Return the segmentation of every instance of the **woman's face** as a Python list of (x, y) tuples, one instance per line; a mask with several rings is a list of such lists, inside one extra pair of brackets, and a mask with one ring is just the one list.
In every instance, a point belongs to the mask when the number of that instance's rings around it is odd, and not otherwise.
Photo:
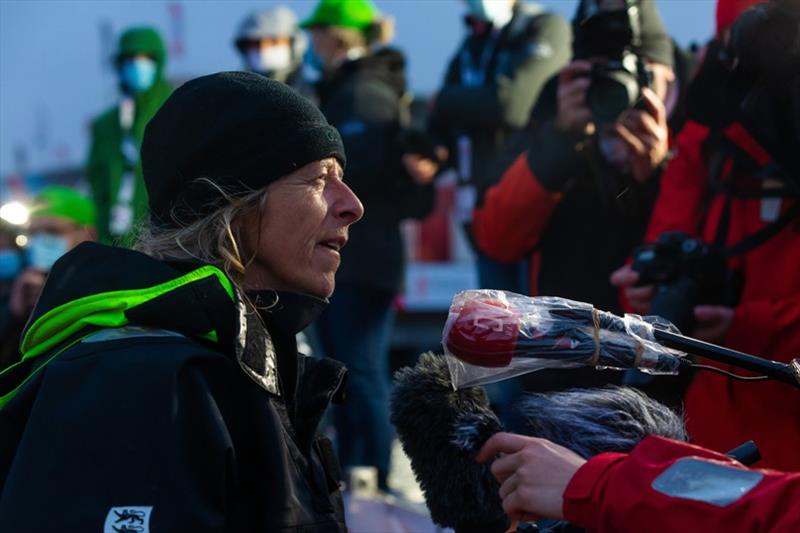
[(335, 284), (335, 275), (340, 263), (340, 251), (346, 244), (348, 237), (348, 227), (363, 216), (363, 206), (351, 189), (342, 181), (342, 168), (335, 159), (331, 158), (309, 164), (269, 185), (266, 190), (266, 197), (260, 213), (245, 220), (242, 229), (246, 246), (245, 256), (253, 258), (246, 268), (245, 285), (250, 288), (284, 290), (305, 293), (324, 298), (332, 295)]

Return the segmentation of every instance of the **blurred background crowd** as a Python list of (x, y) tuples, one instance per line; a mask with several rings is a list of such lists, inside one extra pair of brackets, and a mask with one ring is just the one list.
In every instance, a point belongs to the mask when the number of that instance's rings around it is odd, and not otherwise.
[[(347, 478), (353, 471), (385, 494), (405, 491), (391, 462), (394, 436), (388, 413), (391, 373), (426, 350), (440, 350), (441, 331), (453, 293), (468, 288), (502, 289), (528, 295), (553, 295), (589, 302), (607, 311), (662, 314), (686, 334), (779, 361), (800, 353), (800, 178), (800, 94), (798, 57), (781, 52), (791, 48), (794, 0), (772, 0), (782, 14), (765, 16), (732, 36), (730, 26), (756, 0), (553, 0), (536, 3), (518, 0), (322, 0), (287, 2), (1, 2), (0, 16), (0, 369), (19, 360), (19, 337), (50, 268), (59, 257), (84, 240), (129, 246), (148, 207), (138, 156), (145, 125), (176, 86), (193, 77), (221, 70), (248, 70), (282, 81), (314, 101), (342, 135), (348, 155), (345, 179), (365, 205), (365, 217), (352, 228), (329, 308), (302, 336), (304, 352), (337, 358), (349, 366), (348, 400), (329, 421)], [(757, 437), (766, 467), (800, 470), (800, 396), (775, 384), (739, 384), (719, 375), (654, 379), (634, 371), (623, 374), (588, 370), (538, 372), (489, 388), (494, 408), (512, 424), (515, 416), (508, 408), (520, 393), (626, 382), (683, 411), (693, 442), (722, 451)]]

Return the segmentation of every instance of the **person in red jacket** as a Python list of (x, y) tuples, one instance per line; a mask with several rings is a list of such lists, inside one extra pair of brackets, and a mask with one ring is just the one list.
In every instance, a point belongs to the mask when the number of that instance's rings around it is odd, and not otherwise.
[(502, 454), (491, 464), (491, 471), (501, 485), (500, 490), (504, 510), (514, 520), (530, 520), (542, 517), (567, 520), (572, 525), (600, 533), (703, 531), (707, 533), (739, 531), (780, 533), (800, 531), (800, 472), (787, 473), (769, 470), (749, 469), (725, 455), (693, 445), (654, 436), (647, 437), (628, 454), (608, 452), (599, 454), (587, 460), (568, 449), (543, 439), (498, 432), (488, 440), (477, 456), (477, 461), (485, 463)]
[[(676, 99), (673, 68), (674, 50), (653, 0), (643, 0), (635, 11), (617, 9), (618, 4), (601, 0), (581, 0), (574, 18), (573, 61), (547, 83), (532, 113), (528, 129), (506, 148), (516, 156), (496, 183), (483, 193), (473, 215), (473, 235), (480, 250), (497, 261), (512, 262), (530, 257), (529, 288), (530, 295), (553, 295), (590, 302), (605, 310), (618, 311), (617, 293), (606, 279), (642, 238), (658, 190), (657, 173), (668, 152), (667, 99)], [(602, 90), (612, 84), (597, 73), (614, 69), (618, 51), (610, 49), (608, 41), (624, 40), (624, 36), (608, 34), (609, 19), (621, 28), (626, 17), (631, 28), (641, 28), (621, 57), (639, 62), (639, 76), (652, 78), (650, 85), (642, 84), (638, 106), (613, 117), (606, 109), (614, 107), (614, 93)]]
[[(473, 233), (477, 246), (492, 259), (507, 263), (529, 258), (529, 294), (557, 296), (593, 303), (597, 308), (619, 313), (618, 292), (607, 280), (610, 274), (642, 239), (657, 194), (660, 165), (668, 153), (668, 101), (677, 97), (673, 71), (674, 49), (653, 0), (643, 0), (636, 10), (617, 9), (620, 4), (598, 0), (581, 0), (574, 16), (573, 61), (547, 83), (532, 113), (529, 128), (505, 147), (502, 161), (509, 161), (499, 180), (483, 193), (473, 214)], [(592, 111), (613, 107), (614, 98), (602, 92), (603, 78), (589, 74), (614, 68), (617, 51), (609, 50), (607, 42), (622, 40), (617, 34), (612, 39), (604, 22), (612, 18), (639, 28), (639, 39), (633, 39), (622, 56), (638, 58), (639, 73), (653, 78), (651, 85), (642, 87), (640, 104), (611, 120)], [(537, 391), (560, 390), (570, 387), (590, 387), (616, 382), (621, 374), (576, 368), (569, 372), (544, 370), (524, 377), (523, 388)]]
[[(730, 93), (743, 79), (729, 78), (721, 85), (713, 79), (716, 57), (710, 54), (699, 74), (701, 88), (714, 89), (711, 98), (698, 98), (702, 113), (695, 113), (677, 138), (677, 156), (662, 175), (661, 189), (646, 236), (650, 242), (666, 231), (679, 231), (718, 245), (728, 254), (728, 266), (740, 274), (743, 284), (737, 305), (696, 305), (693, 310), (696, 325), (690, 333), (694, 337), (769, 359), (787, 362), (800, 354), (800, 179), (800, 157), (796, 151), (800, 141), (800, 14), (790, 12), (790, 1), (775, 0), (748, 12), (748, 19), (759, 18), (771, 25), (769, 31), (749, 32), (743, 15), (733, 28), (732, 37), (746, 43), (736, 70), (728, 76), (744, 76), (757, 82), (738, 99), (736, 109), (713, 112), (713, 100)], [(800, 392), (780, 383), (745, 383), (709, 373), (699, 373), (693, 380), (684, 399), (688, 430), (694, 443), (722, 452), (749, 438), (754, 440), (762, 452), (764, 467), (800, 471)], [(622, 288), (631, 311), (649, 313), (653, 286), (637, 287), (638, 274), (625, 266), (612, 275), (612, 282)], [(775, 55), (763, 54), (774, 62), (761, 67), (760, 78), (749, 67), (748, 50), (768, 50), (770, 45), (781, 47)], [(768, 36), (770, 41), (758, 39), (759, 35)]]

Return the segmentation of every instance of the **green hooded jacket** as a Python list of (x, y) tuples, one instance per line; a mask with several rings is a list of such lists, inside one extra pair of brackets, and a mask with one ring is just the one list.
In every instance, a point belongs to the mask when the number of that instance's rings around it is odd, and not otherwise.
[[(122, 149), (123, 134), (120, 122), (119, 105), (115, 105), (100, 115), (92, 124), (92, 140), (87, 167), (87, 175), (97, 209), (97, 228), (99, 241), (106, 243), (131, 244), (134, 237), (132, 232), (122, 236), (113, 236), (109, 228), (111, 209), (118, 196), (125, 165)], [(116, 58), (144, 53), (156, 61), (158, 68), (155, 84), (148, 90), (134, 96), (135, 112), (131, 134), (138, 150), (141, 145), (145, 127), (148, 122), (171, 93), (172, 87), (163, 79), (167, 53), (162, 39), (155, 30), (145, 27), (130, 28), (121, 36)], [(141, 163), (137, 163), (134, 170), (135, 178), (132, 204), (134, 219), (134, 227), (147, 213), (148, 203), (146, 190), (142, 175)]]

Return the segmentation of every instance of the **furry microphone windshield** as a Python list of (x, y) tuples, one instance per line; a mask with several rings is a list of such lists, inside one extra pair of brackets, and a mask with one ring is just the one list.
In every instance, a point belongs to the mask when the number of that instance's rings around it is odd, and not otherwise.
[(422, 489), (433, 521), (442, 527), (450, 527), (459, 532), (504, 532), (508, 527), (508, 521), (502, 509), (498, 484), (487, 466), (475, 462), (475, 453), (492, 434), (502, 430), (500, 422), (491, 410), (487, 396), (482, 388), (453, 389), (445, 357), (427, 353), (422, 355), (416, 366), (396, 372), (391, 402), (391, 420), (396, 428), (405, 453), (409, 456), (413, 470)]
[(665, 406), (633, 388), (610, 385), (599, 389), (572, 389), (558, 392), (526, 394), (514, 406), (525, 426), (520, 432), (527, 435), (543, 438), (568, 448), (586, 458), (605, 452), (629, 452), (645, 438), (654, 435), (680, 441), (688, 441), (682, 417)]

